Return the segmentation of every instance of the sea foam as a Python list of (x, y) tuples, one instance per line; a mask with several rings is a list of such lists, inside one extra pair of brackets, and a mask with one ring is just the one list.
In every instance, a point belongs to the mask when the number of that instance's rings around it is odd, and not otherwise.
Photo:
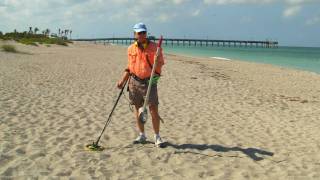
[(230, 61), (231, 59), (220, 57), (209, 57), (212, 58), (220, 60), (223, 60)]

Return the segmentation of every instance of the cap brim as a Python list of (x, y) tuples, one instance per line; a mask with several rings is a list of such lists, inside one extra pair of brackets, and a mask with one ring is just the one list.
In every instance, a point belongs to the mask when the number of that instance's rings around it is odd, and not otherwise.
[(139, 33), (138, 32), (148, 31), (145, 29), (139, 28), (141, 29), (134, 29), (134, 33), (135, 32)]

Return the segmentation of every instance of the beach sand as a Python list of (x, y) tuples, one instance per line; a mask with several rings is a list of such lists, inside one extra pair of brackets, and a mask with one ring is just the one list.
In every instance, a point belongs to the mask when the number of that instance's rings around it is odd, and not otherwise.
[[(127, 91), (121, 99), (110, 123), (101, 139), (100, 144), (106, 148), (103, 152), (92, 152), (85, 150), (84, 146), (93, 142), (99, 136), (119, 92), (115, 85), (127, 63), (126, 48), (85, 43), (75, 43), (67, 47), (53, 45), (49, 47), (41, 45), (37, 47), (20, 45), (14, 43), (18, 50), (29, 53), (10, 54), (0, 50), (0, 179), (49, 179), (96, 179), (257, 179), (320, 179), (320, 75), (314, 73), (295, 70), (269, 65), (235, 61), (186, 57), (166, 54), (166, 63), (158, 86), (160, 106), (159, 111), (165, 123), (161, 125), (161, 136), (169, 143), (165, 149), (155, 148), (153, 144), (137, 145), (131, 144), (137, 134), (133, 113), (129, 109)], [(149, 140), (154, 141), (150, 117), (146, 125), (146, 133)]]

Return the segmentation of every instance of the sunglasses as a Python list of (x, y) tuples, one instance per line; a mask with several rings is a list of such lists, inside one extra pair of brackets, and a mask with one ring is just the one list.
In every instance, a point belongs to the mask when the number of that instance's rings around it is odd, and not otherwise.
[(137, 33), (138, 35), (142, 35), (146, 34), (146, 31), (142, 31)]

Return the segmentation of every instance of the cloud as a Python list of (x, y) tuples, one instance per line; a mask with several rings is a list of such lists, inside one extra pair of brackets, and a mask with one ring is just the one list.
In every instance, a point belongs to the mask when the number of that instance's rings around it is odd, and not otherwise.
[[(60, 27), (65, 28), (76, 27), (80, 29), (86, 28), (95, 30), (97, 28), (88, 28), (88, 26), (97, 25), (101, 27), (107, 27), (100, 24), (130, 24), (141, 21), (148, 23), (165, 23), (172, 22), (176, 20), (186, 19), (189, 17), (196, 17), (205, 14), (210, 7), (218, 5), (251, 4), (255, 5), (278, 4), (284, 7), (282, 15), (285, 17), (291, 17), (299, 14), (303, 9), (305, 5), (312, 3), (320, 3), (320, 0), (154, 0), (150, 1), (146, 0), (45, 0), (0, 0), (0, 29), (6, 31), (11, 31), (16, 28), (20, 31), (25, 30), (30, 26), (37, 27), (41, 29), (48, 28), (56, 29)], [(244, 23), (252, 20), (249, 16), (240, 20)], [(308, 25), (318, 21), (316, 20), (308, 20)]]
[(315, 16), (317, 17), (314, 17), (310, 19), (309, 18), (306, 22), (306, 25), (311, 25), (320, 24), (320, 16)]
[(301, 6), (295, 5), (297, 6), (290, 6), (284, 10), (283, 15), (285, 17), (289, 17), (297, 15), (301, 10)]
[(189, 0), (173, 0), (171, 1), (175, 4), (181, 4), (187, 2)]
[(203, 0), (204, 3), (210, 5), (210, 4), (217, 5), (221, 5), (240, 4), (266, 4), (283, 3), (285, 4), (285, 8), (283, 12), (283, 17), (287, 17), (286, 18), (294, 16), (298, 14), (302, 10), (303, 6), (307, 4), (316, 3), (320, 4), (320, 1), (318, 0)]
[(317, 0), (286, 0), (284, 1), (288, 4), (292, 4), (294, 5), (297, 4), (301, 4), (299, 5), (303, 4), (314, 3), (319, 3), (319, 1)]
[(166, 22), (170, 20), (170, 16), (167, 14), (161, 14), (157, 17), (157, 21), (158, 20), (161, 22)]
[(194, 11), (191, 13), (191, 16), (198, 16), (200, 13), (200, 9), (198, 9)]
[(234, 4), (264, 4), (274, 2), (277, 0), (204, 0), (202, 1), (206, 4), (215, 4), (219, 5)]
[(315, 3), (319, 3), (319, 1), (317, 0), (204, 0), (202, 1), (206, 4), (215, 4), (219, 5), (234, 4), (262, 4), (279, 3), (284, 3), (294, 5), (300, 4)]
[[(47, 26), (53, 23), (58, 23), (68, 25), (74, 24), (79, 22), (83, 23), (101, 20), (113, 22), (120, 21), (137, 21), (141, 20), (150, 21), (157, 19), (161, 22), (167, 22), (170, 20), (174, 20), (174, 18), (188, 16), (199, 16), (202, 9), (198, 7), (203, 7), (209, 5), (247, 4), (262, 4), (283, 3), (286, 5), (282, 16), (289, 17), (298, 14), (301, 10), (304, 4), (313, 3), (319, 3), (319, 1), (313, 0), (203, 0), (199, 1), (193, 0), (154, 0), (150, 1), (146, 0), (67, 0), (0, 0), (0, 9), (1, 17), (6, 17), (6, 20), (0, 20), (13, 23), (14, 24), (22, 24), (19, 26), (26, 26), (26, 24), (41, 24)], [(173, 12), (177, 14), (175, 16), (169, 15)], [(33, 5), (37, 3), (37, 7)]]

